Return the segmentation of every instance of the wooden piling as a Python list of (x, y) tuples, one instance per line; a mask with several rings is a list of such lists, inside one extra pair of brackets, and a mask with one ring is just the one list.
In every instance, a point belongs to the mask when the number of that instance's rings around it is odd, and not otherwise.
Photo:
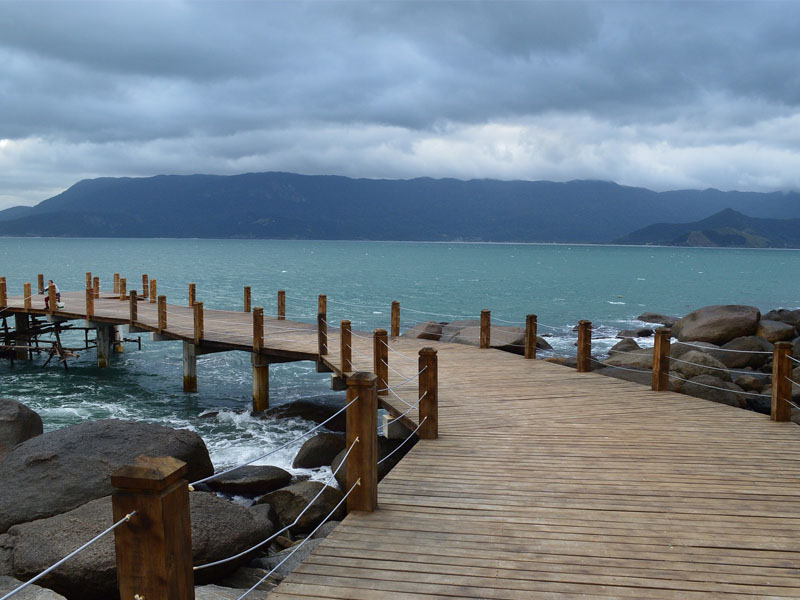
[(347, 511), (374, 511), (377, 507), (377, 399), (376, 390), (377, 378), (373, 373), (358, 372), (347, 378), (347, 401), (352, 404), (346, 409), (346, 440), (347, 448), (352, 448), (347, 458), (346, 469), (346, 491), (357, 485), (347, 498)]
[(784, 341), (775, 342), (773, 356), (772, 390), (771, 407), (771, 419), (778, 422), (786, 422), (791, 420), (792, 407), (789, 403), (792, 392), (792, 384), (791, 379), (792, 369), (790, 357), (792, 352), (792, 343)]
[(90, 272), (86, 272), (86, 288), (91, 288), (92, 286), (92, 273)]
[(419, 420), (421, 424), (418, 434), (420, 439), (438, 439), (438, 358), (436, 348), (425, 347), (419, 350), (419, 377), (418, 388), (420, 400), (419, 405)]
[(537, 341), (537, 329), (538, 325), (537, 320), (537, 315), (533, 314), (526, 315), (525, 344), (525, 348), (524, 350), (526, 359), (536, 359)]
[(340, 351), (341, 361), (340, 368), (343, 378), (347, 374), (353, 372), (352, 357), (352, 344), (351, 321), (347, 320), (342, 320), (340, 326)]
[(577, 372), (589, 372), (591, 369), (590, 361), (591, 355), (591, 321), (585, 320), (581, 320), (578, 325), (577, 362)]
[(320, 293), (318, 301), (318, 313), (317, 317), (318, 329), (318, 355), (324, 355), (328, 354), (327, 318), (327, 300), (326, 295)]
[(136, 459), (133, 464), (118, 469), (111, 475), (113, 518), (115, 522), (136, 511), (128, 523), (114, 529), (119, 597), (128, 600), (152, 600), (157, 599), (194, 600), (194, 585), (188, 484), (183, 478), (188, 470), (186, 463), (171, 457), (142, 457)]
[(373, 371), (377, 377), (377, 390), (378, 395), (387, 395), (389, 386), (388, 381), (388, 365), (389, 361), (388, 354), (388, 335), (385, 329), (375, 329), (373, 336)]
[(120, 290), (119, 286), (120, 280), (120, 274), (118, 273), (114, 273), (113, 280), (113, 293), (118, 294)]
[(100, 278), (98, 277), (93, 277), (93, 291), (95, 298), (99, 298), (100, 292)]
[(108, 368), (110, 365), (110, 361), (113, 339), (113, 333), (114, 329), (113, 325), (97, 324), (96, 329), (96, 347), (98, 368)]
[(86, 310), (86, 319), (91, 320), (94, 316), (94, 293), (92, 287), (87, 287), (86, 290), (85, 306)]
[(263, 307), (254, 307), (252, 311), (253, 319), (253, 352), (258, 353), (263, 349), (264, 337)]
[(38, 293), (40, 294), (44, 294), (46, 290), (45, 289), (44, 275), (42, 274), (38, 274), (37, 277), (37, 281)]
[(279, 290), (277, 294), (277, 318), (280, 320), (285, 320), (286, 316), (286, 295), (284, 290)]
[(118, 282), (118, 286), (119, 298), (120, 301), (124, 301), (128, 299), (127, 294), (127, 285), (126, 278), (120, 278)]
[(24, 304), (24, 308), (26, 312), (30, 311), (32, 304), (32, 300), (31, 283), (27, 282), (23, 285)]
[(489, 348), (491, 341), (491, 314), (490, 310), (482, 310), (480, 320), (480, 348)]
[(199, 345), (204, 336), (204, 327), (203, 302), (195, 302), (193, 306), (194, 312), (194, 344)]
[(251, 312), (251, 286), (245, 286), (244, 289), (243, 308), (243, 312)]
[(55, 285), (49, 285), (47, 293), (48, 293), (48, 299), (49, 313), (52, 314), (57, 310), (57, 301), (55, 289)]
[(651, 385), (652, 391), (669, 391), (670, 354), (670, 345), (671, 329), (662, 327), (656, 330), (654, 339), (653, 368)]
[(183, 341), (183, 389), (184, 393), (195, 393), (198, 391), (197, 368), (197, 347), (192, 341)]
[(157, 303), (157, 279), (151, 279), (149, 283), (150, 283), (150, 297), (149, 299), (150, 303)]
[(167, 327), (167, 307), (166, 296), (162, 295), (158, 297), (158, 329), (159, 333), (163, 333)]
[(7, 307), (7, 283), (5, 277), (0, 277), (0, 308), (3, 308)]
[(142, 299), (147, 301), (149, 293), (149, 279), (147, 274), (142, 274)]
[(253, 412), (261, 412), (269, 408), (269, 372), (270, 364), (264, 356), (259, 354), (253, 353), (251, 355), (253, 383), (252, 388), (252, 402)]
[(130, 309), (129, 322), (130, 326), (134, 326), (135, 323), (138, 319), (138, 304), (137, 291), (133, 289), (130, 293), (129, 305)]
[(400, 305), (399, 301), (393, 301), (391, 305), (391, 337), (398, 337), (400, 334)]
[(195, 283), (189, 283), (188, 294), (188, 306), (193, 307), (196, 301), (196, 287)]

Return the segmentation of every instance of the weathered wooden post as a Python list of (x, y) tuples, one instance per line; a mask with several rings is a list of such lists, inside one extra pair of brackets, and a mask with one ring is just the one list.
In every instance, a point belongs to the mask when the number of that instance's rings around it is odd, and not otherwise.
[(264, 341), (264, 336), (263, 307), (255, 307), (252, 309), (253, 321), (253, 350), (251, 357), (253, 376), (252, 396), (253, 398), (253, 412), (260, 412), (269, 408), (269, 362), (259, 353), (263, 349)]
[(419, 422), (422, 423), (418, 433), (420, 439), (438, 439), (438, 363), (437, 350), (429, 347), (425, 347), (419, 350), (419, 369), (420, 373), (418, 387), (420, 400), (419, 405)]
[(52, 314), (56, 311), (57, 307), (57, 302), (55, 288), (55, 284), (48, 285), (48, 295), (49, 309), (49, 313)]
[(286, 316), (286, 295), (284, 290), (279, 290), (277, 297), (277, 318), (280, 320), (285, 320)]
[(148, 299), (149, 291), (149, 278), (147, 274), (142, 274), (142, 288), (143, 290), (142, 295), (142, 299)]
[(253, 319), (253, 352), (258, 353), (263, 349), (263, 307), (254, 307), (252, 311)]
[(360, 480), (359, 485), (355, 487), (347, 499), (347, 511), (374, 511), (377, 507), (377, 399), (376, 390), (377, 378), (373, 373), (359, 372), (347, 377), (347, 402), (352, 404), (346, 409), (346, 440), (347, 448), (353, 448), (347, 458), (346, 471), (346, 491), (351, 489)]
[[(28, 314), (20, 313), (14, 313), (15, 329), (15, 343), (18, 345), (30, 346), (30, 342), (31, 342), (29, 333), (30, 327), (30, 322)], [(15, 354), (15, 358), (18, 360), (26, 360), (33, 357), (33, 351), (18, 347)]]
[(129, 322), (130, 326), (134, 326), (136, 321), (138, 320), (138, 304), (137, 291), (133, 289), (130, 293), (130, 298), (129, 303), (130, 309)]
[(670, 352), (670, 345), (671, 329), (662, 327), (656, 330), (654, 340), (653, 367), (651, 387), (653, 391), (669, 391)]
[(113, 280), (113, 293), (118, 294), (120, 290), (119, 286), (120, 280), (120, 274), (118, 273), (114, 273)]
[(400, 334), (400, 305), (399, 301), (393, 301), (391, 305), (391, 337), (398, 337)]
[(524, 351), (526, 359), (536, 359), (537, 341), (537, 315), (533, 314), (526, 315), (525, 343), (525, 347)]
[(5, 277), (0, 277), (0, 308), (3, 308), (7, 307), (7, 283)]
[(149, 299), (150, 303), (157, 303), (157, 279), (151, 279), (149, 283), (150, 283), (150, 297)]
[(491, 340), (491, 314), (490, 310), (482, 310), (480, 320), (480, 348), (489, 348)]
[(791, 420), (791, 406), (789, 402), (792, 392), (792, 383), (790, 379), (792, 372), (791, 361), (792, 343), (784, 341), (779, 341), (774, 344), (772, 383), (771, 414), (771, 419), (778, 422), (786, 422)]
[(42, 274), (38, 274), (37, 277), (37, 282), (38, 292), (39, 294), (43, 294), (46, 292), (45, 288), (44, 279), (44, 275)]
[(114, 340), (114, 329), (113, 325), (102, 324), (98, 323), (95, 328), (96, 332), (96, 342), (97, 360), (98, 368), (109, 368), (111, 353)]
[(184, 393), (194, 393), (198, 391), (197, 364), (197, 346), (191, 341), (183, 341), (183, 389)]
[(251, 312), (251, 286), (244, 286), (243, 308), (243, 312)]
[(385, 329), (375, 329), (373, 335), (373, 370), (377, 378), (377, 390), (378, 395), (387, 395), (389, 386), (388, 381), (388, 335)]
[(162, 295), (158, 297), (158, 332), (162, 334), (167, 327), (167, 309), (166, 296)]
[(340, 367), (343, 378), (344, 377), (353, 371), (352, 360), (352, 344), (351, 321), (342, 319), (340, 327), (340, 349), (341, 363)]
[(204, 327), (203, 302), (195, 302), (193, 306), (194, 312), (194, 344), (199, 345), (204, 336)]
[(120, 278), (118, 282), (119, 300), (124, 302), (127, 298), (127, 287), (126, 278)]
[(86, 290), (85, 306), (86, 310), (86, 319), (91, 320), (94, 316), (94, 295), (92, 287), (87, 287)]
[(30, 311), (32, 304), (31, 282), (25, 282), (23, 288), (24, 286), (23, 296), (24, 294), (24, 307), (26, 312)]
[(318, 313), (317, 317), (318, 329), (318, 355), (326, 355), (328, 352), (327, 319), (327, 300), (326, 295), (320, 293), (318, 301)]
[(196, 301), (196, 287), (195, 283), (189, 283), (188, 294), (188, 306), (193, 307)]
[(157, 599), (194, 600), (194, 586), (188, 485), (184, 478), (188, 469), (186, 463), (171, 457), (154, 458), (141, 456), (133, 464), (116, 470), (111, 476), (113, 517), (115, 522), (136, 511), (128, 523), (114, 529), (119, 597), (126, 600), (153, 600)]
[(590, 372), (591, 342), (591, 322), (587, 320), (581, 320), (578, 325), (577, 362), (577, 372)]
[(92, 273), (90, 272), (86, 272), (86, 288), (91, 288), (92, 286)]
[(99, 298), (100, 292), (100, 278), (98, 277), (93, 277), (93, 291), (95, 298)]

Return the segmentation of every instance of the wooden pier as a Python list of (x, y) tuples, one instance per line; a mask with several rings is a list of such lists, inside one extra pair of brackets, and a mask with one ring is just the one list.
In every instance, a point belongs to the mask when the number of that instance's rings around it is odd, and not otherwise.
[[(419, 399), (416, 380), (425, 348), (436, 350), (438, 377), (438, 433), (420, 441), (378, 486), (377, 511), (354, 511), (269, 597), (275, 600), (307, 598), (423, 600), (461, 598), (519, 599), (544, 598), (708, 599), (800, 598), (800, 429), (794, 423), (668, 391), (653, 391), (643, 386), (487, 348), (349, 331), (349, 322), (332, 326), (326, 321), (322, 297), (317, 325), (264, 316), (249, 306), (247, 289), (242, 312), (203, 310), (202, 305), (175, 306), (105, 294), (91, 297), (93, 314), (88, 316), (83, 293), (65, 293), (65, 311), (48, 313), (52, 319), (85, 319), (100, 326), (128, 324), (134, 331), (151, 331), (156, 339), (182, 340), (192, 356), (227, 349), (253, 353), (255, 399), (265, 376), (254, 371), (274, 361), (312, 360), (339, 379), (349, 371), (378, 371), (392, 392), (380, 396), (383, 406), (415, 428), (424, 417), (406, 407)], [(38, 298), (26, 309), (24, 297), (8, 297), (8, 311), (46, 314)], [(377, 349), (392, 368), (388, 370), (375, 358)], [(383, 339), (391, 350), (383, 355)]]

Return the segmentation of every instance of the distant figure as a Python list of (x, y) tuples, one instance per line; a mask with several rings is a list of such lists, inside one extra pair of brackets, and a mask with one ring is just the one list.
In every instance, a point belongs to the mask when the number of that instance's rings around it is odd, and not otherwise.
[(51, 278), (48, 283), (48, 287), (47, 287), (44, 300), (45, 302), (45, 309), (49, 310), (49, 289), (50, 287), (54, 288), (57, 307), (62, 307), (60, 302), (61, 298), (60, 294), (60, 290)]

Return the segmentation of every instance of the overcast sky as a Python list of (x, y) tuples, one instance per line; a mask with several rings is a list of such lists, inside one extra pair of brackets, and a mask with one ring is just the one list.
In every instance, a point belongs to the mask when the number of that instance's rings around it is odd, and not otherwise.
[(800, 2), (607, 3), (481, 2), (125, 2), (0, 0), (0, 207), (37, 203), (88, 177), (204, 173), (227, 174), (271, 170), (377, 178), (447, 177), (548, 180), (601, 179), (659, 190), (710, 187), (758, 191), (800, 189)]

